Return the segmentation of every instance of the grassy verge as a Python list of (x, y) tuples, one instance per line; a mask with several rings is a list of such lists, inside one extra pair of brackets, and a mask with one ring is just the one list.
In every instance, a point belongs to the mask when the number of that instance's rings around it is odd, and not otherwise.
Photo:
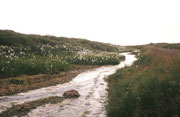
[(108, 98), (108, 103), (106, 107), (108, 116), (111, 117), (169, 117), (174, 117), (180, 115), (180, 57), (180, 50), (172, 50), (160, 48), (152, 47), (146, 47), (139, 57), (138, 61), (135, 62), (132, 66), (123, 68), (119, 70), (113, 75), (108, 78), (109, 93)]
[(64, 99), (63, 97), (53, 96), (55, 97), (50, 97), (42, 99), (41, 99), (34, 101), (29, 102), (22, 104), (12, 106), (14, 107), (8, 108), (5, 112), (4, 110), (1, 114), (0, 112), (0, 117), (11, 117), (15, 115), (18, 116), (24, 116), (28, 114), (31, 110), (43, 105), (50, 103), (53, 104), (59, 103), (63, 101)]

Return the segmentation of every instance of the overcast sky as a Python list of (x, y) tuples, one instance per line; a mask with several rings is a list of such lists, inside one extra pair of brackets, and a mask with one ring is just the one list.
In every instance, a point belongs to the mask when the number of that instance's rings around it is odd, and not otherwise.
[(180, 42), (180, 0), (0, 0), (0, 29), (10, 29), (18, 32), (30, 34), (39, 34), (46, 35), (46, 34), (58, 36), (72, 37), (83, 38), (95, 41), (106, 42), (114, 44), (125, 45), (145, 44), (152, 42)]

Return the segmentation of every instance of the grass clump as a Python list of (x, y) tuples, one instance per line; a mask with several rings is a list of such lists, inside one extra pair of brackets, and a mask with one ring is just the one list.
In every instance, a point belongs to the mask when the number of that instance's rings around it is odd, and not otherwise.
[(32, 75), (42, 73), (48, 73), (46, 74), (57, 73), (59, 71), (64, 71), (69, 68), (69, 64), (60, 60), (56, 59), (50, 59), (43, 57), (43, 58), (41, 57), (39, 58), (32, 59), (28, 58), (22, 58), (11, 60), (1, 60), (0, 63), (0, 78), (9, 77), (17, 76), (26, 74), (27, 75)]
[(46, 98), (33, 101), (22, 104), (15, 105), (10, 108), (9, 108), (5, 111), (4, 111), (1, 113), (0, 114), (1, 117), (11, 117), (16, 115), (17, 116), (24, 116), (28, 114), (32, 109), (35, 109), (40, 106), (51, 103), (52, 104), (54, 104), (62, 102), (64, 99), (63, 97), (53, 96), (54, 97), (50, 97)]
[(22, 79), (12, 79), (11, 78), (10, 83), (18, 85), (23, 85), (24, 84), (24, 80)]
[(108, 116), (111, 117), (121, 117), (119, 116), (126, 117), (172, 117), (180, 115), (180, 79), (180, 52), (172, 50), (152, 47), (150, 47), (143, 51), (138, 60), (132, 66), (123, 68), (119, 70), (113, 75), (108, 78), (109, 94), (108, 99), (108, 103), (106, 107)]

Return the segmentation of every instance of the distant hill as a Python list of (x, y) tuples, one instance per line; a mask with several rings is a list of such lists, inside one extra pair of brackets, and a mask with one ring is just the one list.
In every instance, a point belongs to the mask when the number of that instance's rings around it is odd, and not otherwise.
[(171, 49), (180, 49), (180, 43), (152, 43), (148, 45), (164, 48)]

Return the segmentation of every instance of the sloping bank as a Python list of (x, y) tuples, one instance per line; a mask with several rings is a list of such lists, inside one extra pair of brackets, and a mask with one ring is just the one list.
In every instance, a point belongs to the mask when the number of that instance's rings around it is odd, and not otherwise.
[(178, 117), (180, 114), (180, 51), (152, 47), (148, 47), (144, 49), (139, 58), (132, 66), (123, 68), (119, 70), (114, 74), (109, 77), (107, 81), (109, 89), (108, 102), (106, 106), (107, 114), (110, 117)]

